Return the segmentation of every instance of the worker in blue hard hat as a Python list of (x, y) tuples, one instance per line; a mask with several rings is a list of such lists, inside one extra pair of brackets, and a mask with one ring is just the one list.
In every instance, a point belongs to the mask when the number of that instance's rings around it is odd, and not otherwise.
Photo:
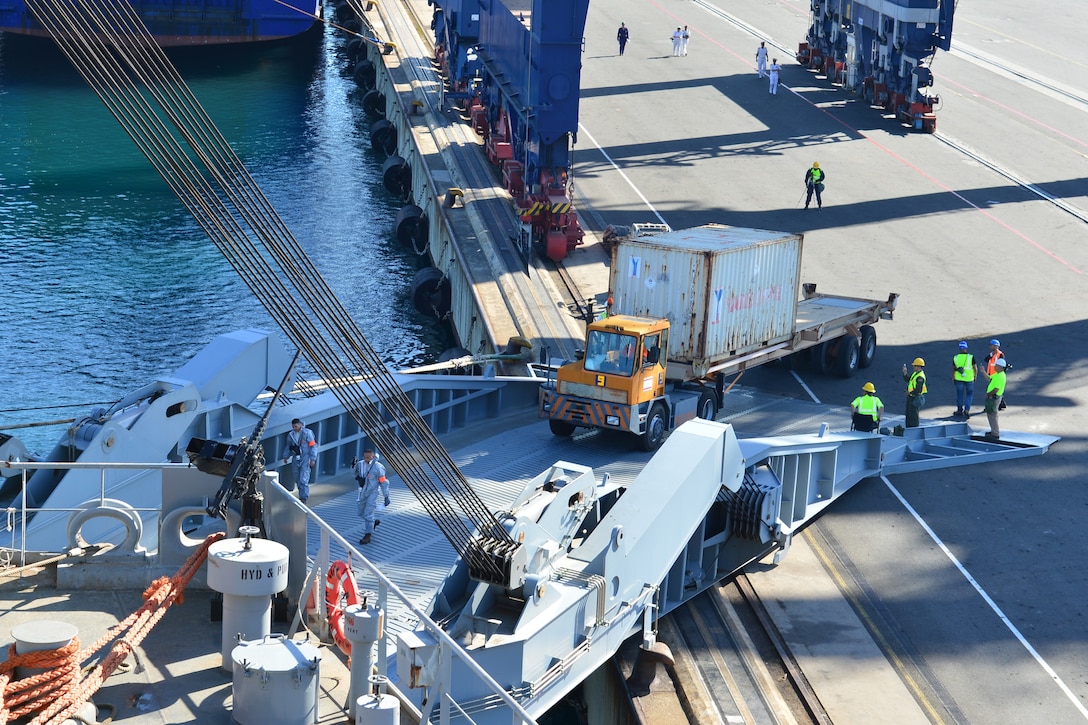
[(928, 391), (926, 386), (925, 361), (920, 357), (916, 357), (912, 363), (912, 370), (908, 370), (905, 364), (902, 369), (903, 379), (907, 382), (906, 399), (906, 427), (919, 427), (920, 419), (919, 412), (925, 404), (925, 395)]
[(877, 397), (875, 387), (872, 382), (866, 382), (862, 388), (862, 393), (851, 403), (852, 423), (852, 429), (857, 431), (870, 432), (879, 428), (884, 409), (882, 401)]
[(991, 439), (1000, 439), (1000, 429), (998, 419), (998, 413), (1006, 386), (1006, 360), (1000, 357), (994, 364), (994, 374), (990, 377), (988, 382), (985, 409), (990, 429), (984, 436)]
[(959, 417), (970, 418), (970, 410), (973, 400), (975, 380), (979, 371), (977, 362), (972, 354), (968, 352), (968, 342), (960, 341), (958, 345), (958, 353), (954, 356), (952, 365), (953, 369), (953, 380), (956, 391), (956, 409), (955, 416)]
[[(985, 375), (987, 380), (995, 374), (996, 370), (996, 362), (1004, 359), (1006, 364), (1005, 369), (1006, 373), (1010, 368), (1008, 362), (1004, 353), (1001, 349), (1001, 341), (995, 338), (990, 340), (990, 350), (985, 362)], [(1003, 394), (999, 405), (1002, 410), (1006, 408)]]

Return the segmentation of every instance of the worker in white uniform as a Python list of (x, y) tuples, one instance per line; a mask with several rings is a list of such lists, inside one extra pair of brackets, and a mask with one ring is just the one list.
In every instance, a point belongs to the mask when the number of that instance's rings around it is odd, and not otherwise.
[(770, 94), (775, 95), (777, 94), (777, 90), (779, 83), (780, 66), (777, 61), (777, 58), (773, 58), (769, 70), (769, 88)]
[(756, 57), (758, 76), (760, 78), (764, 78), (767, 72), (768, 52), (765, 46), (765, 42), (761, 42), (759, 47), (756, 52)]

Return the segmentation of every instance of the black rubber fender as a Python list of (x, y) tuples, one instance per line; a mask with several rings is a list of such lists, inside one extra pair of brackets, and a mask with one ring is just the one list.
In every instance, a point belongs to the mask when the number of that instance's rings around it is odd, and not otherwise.
[(408, 205), (401, 207), (397, 214), (395, 225), (396, 234), (399, 242), (405, 245), (411, 245), (414, 241), (414, 237), (416, 229), (420, 222), (424, 218), (422, 208), (416, 205)]
[(371, 89), (365, 94), (362, 100), (362, 106), (365, 113), (372, 118), (385, 118), (386, 114), (386, 99), (384, 95), (375, 89)]
[(386, 159), (383, 165), (382, 172), (383, 185), (390, 193), (402, 198), (407, 196), (412, 186), (412, 172), (410, 164), (402, 156), (394, 155)]
[(414, 307), (420, 314), (442, 318), (449, 314), (451, 303), (451, 287), (449, 279), (437, 267), (426, 267), (416, 272), (411, 283), (411, 296)]
[(398, 134), (395, 126), (388, 119), (381, 119), (372, 124), (370, 131), (370, 135), (371, 145), (375, 152), (391, 155), (395, 154), (398, 146)]
[(346, 5), (337, 11), (338, 25), (342, 28), (350, 33), (357, 34), (362, 30), (362, 21), (355, 13), (354, 9), (350, 5)]
[(424, 214), (419, 219), (411, 236), (411, 245), (416, 254), (421, 256), (426, 254), (429, 243), (429, 218)]
[(373, 62), (367, 59), (362, 59), (355, 64), (353, 72), (353, 77), (357, 85), (368, 90), (374, 88), (376, 81), (376, 70)]
[(361, 38), (356, 37), (349, 40), (345, 47), (345, 51), (348, 57), (356, 66), (358, 61), (366, 52), (366, 48), (364, 42)]

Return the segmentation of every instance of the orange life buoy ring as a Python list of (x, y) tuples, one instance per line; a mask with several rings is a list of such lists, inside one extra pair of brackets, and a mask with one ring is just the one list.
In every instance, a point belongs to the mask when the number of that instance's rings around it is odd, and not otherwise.
[(345, 607), (360, 603), (359, 599), (356, 580), (352, 569), (343, 560), (337, 560), (330, 567), (326, 580), (325, 599), (329, 629), (336, 644), (343, 653), (350, 657), (352, 648), (351, 642), (345, 636), (343, 615)]

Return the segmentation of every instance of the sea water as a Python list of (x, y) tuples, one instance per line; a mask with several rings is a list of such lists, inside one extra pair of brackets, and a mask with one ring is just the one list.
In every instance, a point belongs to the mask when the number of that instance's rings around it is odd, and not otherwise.
[[(55, 49), (0, 34), (0, 297), (4, 322), (0, 353), (0, 430), (20, 437), (33, 453), (47, 454), (65, 426), (21, 427), (25, 424), (78, 417), (97, 404), (111, 404), (131, 390), (173, 372), (218, 334), (252, 326), (277, 331), (271, 318), (83, 80)], [(192, 91), (386, 364), (395, 369), (433, 361), (451, 343), (447, 333), (412, 309), (408, 288), (416, 267), (415, 254), (399, 245), (392, 228), (400, 203), (381, 187), (380, 159), (369, 147), (369, 125), (343, 49), (344, 38), (332, 28), (319, 28), (307, 38), (283, 44), (194, 49), (172, 57)]]

